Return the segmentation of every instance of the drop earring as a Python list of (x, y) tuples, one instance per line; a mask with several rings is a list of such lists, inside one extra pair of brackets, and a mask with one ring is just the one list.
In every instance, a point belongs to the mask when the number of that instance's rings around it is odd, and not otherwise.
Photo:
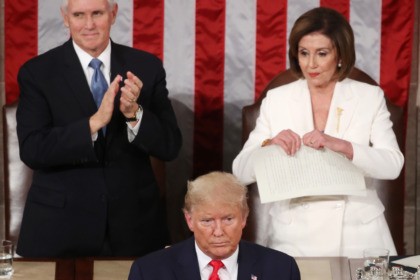
[(338, 68), (341, 68), (342, 64), (341, 65), (341, 60), (338, 64)]

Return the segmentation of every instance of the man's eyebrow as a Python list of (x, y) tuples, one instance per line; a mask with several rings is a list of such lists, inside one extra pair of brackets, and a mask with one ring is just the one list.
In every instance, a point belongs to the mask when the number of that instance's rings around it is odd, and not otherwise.
[(98, 10), (88, 11), (90, 12), (82, 11), (74, 11), (70, 14), (80, 14), (93, 13), (97, 13), (105, 11), (101, 9), (96, 9)]

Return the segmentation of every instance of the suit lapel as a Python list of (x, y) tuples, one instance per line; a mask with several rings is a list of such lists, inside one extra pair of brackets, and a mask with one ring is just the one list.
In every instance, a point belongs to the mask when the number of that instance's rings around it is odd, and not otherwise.
[[(351, 89), (348, 85), (348, 80), (347, 79), (336, 84), (325, 130), (325, 133), (338, 138), (343, 138), (344, 135), (353, 117), (358, 101), (354, 94), (352, 94)], [(309, 90), (306, 81), (303, 80), (297, 84), (298, 88), (291, 98), (294, 105), (288, 108), (293, 119), (296, 132), (302, 136), (306, 133), (312, 131), (314, 128), (313, 115)]]
[(178, 266), (176, 266), (175, 271), (176, 279), (183, 280), (194, 280), (201, 279), (198, 261), (195, 249), (195, 239), (192, 237), (184, 241), (187, 243), (180, 250), (176, 257)]
[(242, 241), (241, 241), (239, 245), (238, 264), (238, 279), (243, 279), (245, 280), (250, 279), (254, 279), (251, 277), (255, 276), (257, 278), (255, 279), (260, 279), (261, 273), (260, 268), (257, 266), (258, 262), (258, 256), (254, 250), (246, 243)]
[(78, 57), (74, 49), (72, 43), (71, 39), (63, 45), (64, 59), (64, 71), (63, 75), (70, 89), (72, 94), (74, 95), (80, 106), (85, 112), (87, 116), (89, 116), (95, 113), (97, 109), (95, 104), (87, 81), (83, 70)]
[(294, 123), (292, 127), (294, 127), (297, 133), (301, 136), (308, 132), (313, 131), (314, 127), (312, 108), (309, 90), (307, 84), (305, 80), (299, 80), (297, 84), (297, 88), (291, 96), (292, 101), (291, 104), (293, 105), (288, 107), (288, 110), (290, 110), (290, 114)]
[(124, 59), (120, 56), (122, 56), (120, 49), (117, 44), (116, 44), (111, 41), (111, 82), (118, 74), (124, 77), (126, 76), (125, 70), (124, 67)]
[[(126, 70), (124, 70), (124, 60), (121, 56), (121, 54), (117, 45), (111, 41), (111, 72), (110, 83), (117, 75), (121, 75), (125, 80), (126, 76)], [(112, 139), (115, 134), (111, 133), (118, 129), (119, 124), (124, 123), (125, 125), (125, 120), (123, 119), (119, 109), (121, 92), (119, 91), (115, 97), (113, 117), (107, 127), (107, 133), (106, 142), (108, 146), (111, 143)], [(124, 82), (120, 82), (120, 89), (124, 84)]]
[(344, 134), (347, 130), (352, 119), (354, 115), (355, 110), (357, 106), (358, 100), (355, 96), (351, 91), (351, 88), (347, 85), (346, 80), (337, 83), (334, 91), (334, 95), (331, 103), (330, 110), (327, 122), (326, 133), (332, 136), (339, 138), (343, 138)]

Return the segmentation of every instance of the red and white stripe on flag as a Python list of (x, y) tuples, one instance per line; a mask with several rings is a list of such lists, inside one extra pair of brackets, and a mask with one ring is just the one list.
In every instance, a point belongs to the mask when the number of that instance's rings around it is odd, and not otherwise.
[[(178, 177), (182, 180), (213, 170), (230, 170), (232, 161), (241, 148), (241, 108), (253, 102), (270, 79), (277, 73), (287, 68), (287, 41), (290, 30), (297, 17), (308, 9), (319, 6), (331, 7), (342, 13), (349, 21), (355, 32), (357, 57), (356, 66), (366, 71), (380, 84), (391, 101), (400, 106), (406, 106), (409, 87), (414, 16), (414, 0), (373, 0), (369, 1), (347, 0), (211, 0), (207, 1), (175, 0), (123, 0), (118, 2), (119, 8), (118, 17), (112, 31), (112, 39), (117, 42), (152, 52), (163, 60), (167, 73), (168, 87), (184, 138), (184, 144), (179, 158), (170, 169), (171, 178)], [(59, 10), (60, 1), (42, 0), (27, 1), (5, 0), (5, 58), (6, 102), (10, 103), (16, 100), (19, 94), (16, 79), (18, 68), (28, 59), (64, 42), (69, 36), (62, 22)]]

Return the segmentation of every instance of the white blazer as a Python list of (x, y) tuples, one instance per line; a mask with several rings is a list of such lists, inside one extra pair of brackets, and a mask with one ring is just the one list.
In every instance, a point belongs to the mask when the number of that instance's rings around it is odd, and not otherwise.
[[(383, 92), (379, 87), (349, 79), (336, 83), (325, 130), (326, 134), (352, 142), (354, 153), (352, 163), (365, 172), (367, 191), (366, 197), (352, 196), (347, 197), (346, 211), (349, 219), (354, 219), (362, 223), (367, 223), (383, 213), (384, 207), (377, 195), (376, 191), (369, 181), (369, 178), (386, 179), (394, 179), (398, 177), (403, 166), (404, 158), (400, 150), (395, 136)], [(247, 185), (256, 182), (252, 156), (254, 152), (261, 148), (261, 144), (265, 139), (275, 137), (281, 130), (290, 129), (301, 136), (314, 129), (314, 123), (310, 95), (306, 80), (301, 79), (289, 84), (275, 88), (269, 91), (262, 102), (255, 129), (251, 132), (249, 138), (233, 163), (233, 173), (242, 182)], [(289, 205), (289, 200), (278, 202), (276, 217), (287, 223), (290, 218), (288, 213)], [(256, 234), (258, 240), (264, 245), (260, 235), (265, 233), (267, 229), (260, 227)]]

